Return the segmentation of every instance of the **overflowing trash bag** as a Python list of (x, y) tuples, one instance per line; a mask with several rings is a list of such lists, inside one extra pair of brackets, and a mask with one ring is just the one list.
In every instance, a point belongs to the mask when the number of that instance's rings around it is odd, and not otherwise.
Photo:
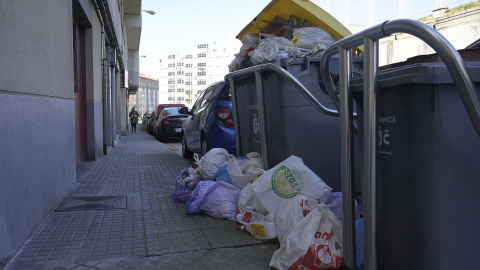
[(217, 182), (210, 180), (205, 180), (200, 182), (192, 193), (190, 198), (187, 202), (186, 200), (185, 206), (187, 213), (192, 214), (196, 213), (200, 213), (202, 212), (201, 205), (206, 193), (207, 193), (209, 188), (214, 184)]
[(216, 182), (209, 187), (200, 205), (200, 209), (207, 214), (213, 217), (218, 218), (225, 218), (236, 222), (236, 215), (238, 212), (238, 196), (241, 190), (240, 188), (234, 185), (224, 182)]
[(195, 153), (194, 157), (198, 164), (199, 168), (199, 172), (203, 179), (208, 180), (214, 180), (217, 172), (220, 167), (224, 165), (228, 162), (229, 154), (227, 150), (222, 148), (213, 148), (200, 158)]
[(187, 213), (191, 214), (204, 212), (209, 215), (216, 218), (226, 218), (236, 222), (236, 215), (238, 211), (238, 196), (241, 190), (241, 189), (231, 184), (224, 182), (217, 182), (209, 180), (204, 180), (198, 184), (196, 188), (193, 192), (191, 198), (186, 202), (185, 206)]
[(193, 175), (191, 170), (189, 171), (190, 168), (186, 168), (182, 170), (179, 176), (177, 176), (176, 181), (174, 192), (171, 194), (171, 198), (176, 201), (185, 202), (190, 199), (192, 193), (197, 186), (199, 182), (203, 180), (201, 176), (195, 173)]
[(301, 158), (292, 155), (288, 158), (274, 167), (264, 173), (255, 180), (252, 185), (254, 196), (259, 199), (263, 206), (270, 214), (274, 215), (283, 210), (292, 198), (299, 194), (303, 194), (314, 199), (318, 199), (322, 202), (326, 202), (332, 190), (325, 182), (306, 166)]
[[(343, 224), (343, 207), (342, 192), (332, 192), (328, 198), (325, 204), (329, 205), (330, 207), (329, 209), (333, 212), (341, 224)], [(355, 220), (358, 220), (360, 217), (359, 207), (357, 201), (354, 201), (355, 215)]]
[(323, 204), (312, 203), (308, 205), (308, 214), (292, 227), (281, 241), (279, 250), (275, 251), (270, 262), (270, 266), (279, 269), (331, 269), (340, 268), (343, 261), (343, 238), (342, 227), (333, 213)]
[(228, 172), (227, 167), (228, 164), (226, 164), (218, 168), (216, 175), (215, 173), (215, 180), (217, 181), (221, 181), (226, 182), (232, 184), (232, 180)]
[(257, 34), (247, 34), (242, 39), (242, 45), (238, 54), (235, 55), (235, 59), (229, 64), (229, 71), (231, 72), (252, 66), (269, 62), (276, 59), (281, 51), (287, 52), (289, 57), (308, 57), (315, 52), (324, 50), (337, 40), (321, 28), (316, 26), (308, 21), (295, 16), (290, 16), (287, 20), (273, 22), (277, 25), (283, 23), (283, 27), (273, 27), (280, 31), (268, 32)]
[[(301, 158), (293, 155), (265, 172), (260, 154), (253, 152), (238, 158), (219, 148), (213, 148), (190, 167), (182, 170), (177, 178), (172, 199), (185, 202), (185, 209), (188, 214), (196, 214), (203, 213), (215, 218), (226, 219), (240, 223), (235, 228), (240, 231), (246, 231), (257, 239), (266, 240), (278, 238), (281, 247), (272, 255), (270, 266), (279, 269), (330, 269), (339, 268), (343, 261), (343, 233), (342, 229), (343, 213), (342, 192), (335, 192), (318, 176), (306, 166)], [(357, 250), (357, 264), (362, 270), (363, 252), (363, 220), (360, 216), (357, 203), (355, 201), (355, 218)]]
[(227, 170), (233, 184), (241, 188), (245, 187), (248, 183), (257, 178), (257, 177), (265, 172), (263, 169), (263, 161), (260, 155), (255, 152), (251, 152), (244, 156), (238, 157), (230, 156), (227, 165)]

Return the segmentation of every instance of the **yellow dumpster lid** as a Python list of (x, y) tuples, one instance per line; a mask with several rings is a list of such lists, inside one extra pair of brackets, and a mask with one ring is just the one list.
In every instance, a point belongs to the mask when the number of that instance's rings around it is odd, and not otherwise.
[(277, 18), (284, 20), (288, 20), (290, 16), (295, 16), (305, 20), (329, 33), (331, 35), (337, 40), (341, 39), (352, 34), (347, 28), (336, 19), (324, 10), (308, 0), (273, 0), (235, 37), (240, 40), (247, 34), (255, 33), (254, 34), (262, 32), (262, 29), (266, 27), (268, 23), (273, 21)]

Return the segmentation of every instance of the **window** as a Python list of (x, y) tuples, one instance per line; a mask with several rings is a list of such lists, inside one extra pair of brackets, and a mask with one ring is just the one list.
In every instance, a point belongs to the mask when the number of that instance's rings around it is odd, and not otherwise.
[(206, 85), (206, 81), (204, 80), (199, 80), (197, 84), (198, 85)]
[(231, 93), (230, 89), (229, 84), (226, 84), (224, 88), (219, 95), (217, 100), (224, 101), (231, 101)]
[(200, 72), (197, 72), (197, 76), (206, 76), (206, 72), (204, 71)]
[(204, 108), (207, 104), (207, 102), (211, 96), (215, 89), (217, 85), (216, 83), (215, 85), (211, 86), (205, 90), (205, 93), (203, 97), (202, 101), (200, 105), (200, 110)]
[(179, 84), (183, 84), (184, 82), (184, 80), (182, 79), (177, 79), (177, 83)]
[(206, 57), (206, 53), (198, 53), (197, 56), (199, 58), (205, 58)]
[(187, 77), (191, 77), (192, 75), (192, 73), (185, 73), (186, 78)]
[(175, 67), (175, 64), (168, 64), (169, 69), (170, 68)]
[(168, 59), (175, 59), (175, 55), (168, 55)]
[(197, 67), (206, 67), (206, 63), (197, 63)]
[(177, 71), (177, 75), (183, 75), (185, 73), (182, 71)]
[(175, 74), (175, 72), (168, 72), (168, 76), (174, 76)]
[(180, 93), (184, 92), (184, 89), (182, 88), (178, 88), (177, 91), (178, 92)]
[(177, 67), (180, 67), (184, 65), (184, 63), (177, 63)]
[(186, 59), (192, 59), (194, 57), (191, 55), (186, 55)]
[(185, 66), (186, 68), (190, 68), (194, 65), (190, 64), (186, 64)]
[(209, 46), (206, 44), (201, 44), (197, 45), (198, 50), (199, 49), (206, 48)]

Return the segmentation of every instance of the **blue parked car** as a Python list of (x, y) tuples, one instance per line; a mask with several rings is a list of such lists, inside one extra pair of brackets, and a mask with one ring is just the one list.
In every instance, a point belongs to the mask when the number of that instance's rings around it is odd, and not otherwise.
[(230, 87), (225, 81), (221, 81), (208, 86), (200, 95), (194, 104), (191, 110), (187, 107), (179, 108), (179, 113), (185, 114), (189, 115), (182, 128), (182, 155), (186, 158), (192, 157), (194, 152), (203, 155), (209, 150), (213, 148), (223, 148), (232, 154), (236, 155), (236, 148), (234, 126), (232, 114), (232, 105)]

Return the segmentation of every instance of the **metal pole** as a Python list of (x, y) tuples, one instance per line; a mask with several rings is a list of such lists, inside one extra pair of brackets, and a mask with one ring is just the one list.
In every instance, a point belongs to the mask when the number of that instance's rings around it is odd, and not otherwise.
[(232, 102), (232, 107), (233, 111), (232, 113), (234, 124), (235, 137), (236, 145), (236, 153), (237, 157), (241, 156), (243, 155), (241, 146), (240, 131), (240, 125), (238, 113), (237, 94), (237, 92), (235, 86), (234, 79), (230, 77), (229, 82), (231, 92)]
[(378, 41), (365, 36), (364, 41), (364, 124), (364, 134), (363, 143), (364, 147), (363, 170), (363, 186), (364, 208), (364, 269), (369, 270), (377, 270), (376, 229), (376, 138), (376, 95), (375, 88), (377, 83), (378, 65)]
[(351, 81), (352, 65), (351, 50), (345, 49), (339, 47), (340, 80), (339, 83), (340, 93), (341, 137), (341, 177), (343, 208), (343, 226), (344, 236), (343, 240), (344, 252), (344, 261), (343, 266), (349, 269), (356, 269), (355, 227), (354, 216), (354, 201), (353, 197), (354, 193), (353, 180), (353, 144), (352, 119), (353, 103), (351, 93)]
[(258, 110), (260, 122), (260, 128), (261, 148), (261, 152), (265, 170), (270, 168), (268, 161), (267, 133), (266, 116), (265, 110), (263, 89), (262, 76), (261, 71), (255, 71), (256, 86), (257, 94), (257, 100)]

